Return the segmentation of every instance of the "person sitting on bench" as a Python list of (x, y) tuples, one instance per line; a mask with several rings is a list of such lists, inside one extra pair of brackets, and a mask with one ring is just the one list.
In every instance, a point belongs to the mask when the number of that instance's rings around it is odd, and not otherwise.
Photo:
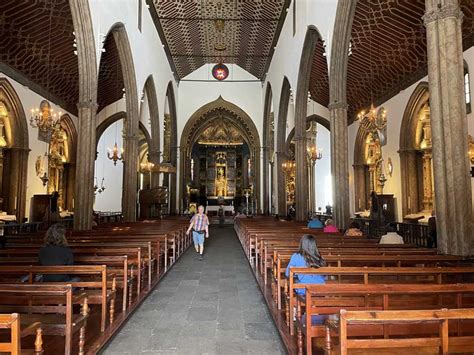
[[(320, 254), (317, 246), (315, 237), (306, 233), (301, 239), (300, 244), (299, 251), (291, 256), (291, 258), (286, 269), (286, 275), (288, 278), (291, 267), (306, 267), (317, 268), (326, 266), (326, 263)], [(295, 274), (295, 282), (309, 284), (325, 284), (325, 277), (321, 275), (315, 275), (307, 274), (299, 275)], [(295, 291), (301, 295), (305, 294), (305, 288), (299, 288)]]
[(323, 229), (324, 227), (323, 223), (320, 220), (317, 216), (315, 216), (309, 221), (307, 227), (311, 229)]
[(338, 228), (334, 225), (334, 223), (332, 219), (327, 219), (325, 223), (325, 226), (323, 230), (324, 233), (329, 233), (329, 234), (333, 233), (337, 233), (339, 232)]
[[(74, 265), (74, 258), (71, 250), (68, 246), (65, 234), (66, 234), (66, 229), (63, 225), (58, 223), (51, 226), (47, 231), (45, 237), (45, 246), (39, 250), (39, 264), (45, 266), (49, 266)], [(43, 282), (63, 282), (74, 281), (69, 275), (56, 274), (58, 275), (43, 275)]]

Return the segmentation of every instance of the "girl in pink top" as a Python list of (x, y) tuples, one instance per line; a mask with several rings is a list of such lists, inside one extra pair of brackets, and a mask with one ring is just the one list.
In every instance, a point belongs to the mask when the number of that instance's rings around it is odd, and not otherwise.
[(337, 227), (333, 224), (333, 220), (331, 219), (327, 219), (325, 223), (325, 225), (324, 230), (323, 228), (324, 233), (338, 233), (339, 231)]

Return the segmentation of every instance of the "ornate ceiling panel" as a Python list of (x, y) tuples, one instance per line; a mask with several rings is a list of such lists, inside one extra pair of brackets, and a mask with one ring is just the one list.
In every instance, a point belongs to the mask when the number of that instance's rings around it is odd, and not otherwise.
[(98, 84), (98, 112), (108, 105), (122, 98), (124, 93), (123, 91), (124, 85), (123, 77), (119, 55), (115, 40), (111, 32), (104, 41), (104, 48), (106, 52), (102, 53), (99, 69)]
[(268, 66), (285, 17), (290, 0), (255, 0), (251, 1), (233, 0), (153, 0), (154, 7), (150, 7), (163, 42), (170, 58), (171, 63), (175, 68), (178, 77), (182, 78), (206, 63), (224, 62), (237, 64), (258, 78), (262, 80)]
[[(352, 30), (352, 54), (349, 58), (348, 69), (347, 95), (349, 107), (348, 119), (352, 121), (358, 111), (369, 106), (372, 100), (376, 105), (382, 103), (428, 74), (427, 72), (426, 33), (422, 18), (425, 7), (425, 0), (358, 0)], [(474, 27), (474, 0), (461, 0), (462, 11), (464, 12), (463, 31), (463, 44), (465, 49), (471, 47)]]
[(316, 44), (315, 52), (314, 52), (312, 65), (310, 77), (310, 81), (309, 88), (311, 99), (327, 108), (329, 102), (329, 86), (328, 69), (327, 58), (325, 55), (324, 43), (320, 38)]
[[(74, 53), (74, 29), (68, 0), (1, 0), (0, 5), (0, 62), (13, 69), (27, 80), (40, 86), (43, 91), (48, 91), (63, 101), (61, 105), (73, 113), (77, 113), (77, 107), (79, 87), (78, 74), (78, 61)], [(25, 80), (17, 79), (26, 85)]]

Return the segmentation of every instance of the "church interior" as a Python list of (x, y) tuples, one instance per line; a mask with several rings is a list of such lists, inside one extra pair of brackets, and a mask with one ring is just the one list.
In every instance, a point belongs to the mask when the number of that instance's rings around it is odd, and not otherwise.
[(474, 0), (1, 0), (0, 9), (0, 352), (46, 354), (403, 354), (474, 354), (474, 237), (473, 233), (474, 133), (470, 70), (474, 70)]

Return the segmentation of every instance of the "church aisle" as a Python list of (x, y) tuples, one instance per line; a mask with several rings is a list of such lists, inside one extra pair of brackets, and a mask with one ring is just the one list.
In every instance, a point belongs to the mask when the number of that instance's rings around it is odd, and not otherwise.
[(204, 261), (199, 261), (194, 248), (190, 248), (170, 271), (103, 352), (103, 354), (136, 354), (140, 353), (191, 354), (284, 354), (285, 350), (269, 314), (262, 296), (231, 225), (221, 227), (213, 226), (210, 231), (211, 237), (206, 241)]

